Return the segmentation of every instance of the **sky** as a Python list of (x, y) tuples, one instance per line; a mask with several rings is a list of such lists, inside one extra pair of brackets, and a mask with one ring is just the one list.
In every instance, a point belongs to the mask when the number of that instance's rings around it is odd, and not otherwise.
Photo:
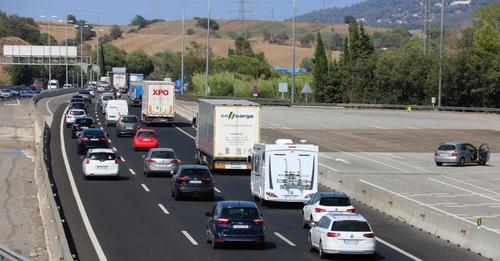
[[(179, 20), (182, 16), (182, 6), (183, 0), (0, 0), (0, 9), (8, 14), (15, 14), (39, 19), (41, 15), (58, 17), (54, 20), (65, 19), (67, 14), (73, 14), (79, 19), (84, 19), (92, 23), (111, 24), (128, 24), (137, 13), (148, 19), (158, 18), (168, 20)], [(245, 0), (245, 16), (265, 20), (271, 20), (274, 13), (274, 19), (281, 20), (292, 17), (292, 0)], [(211, 0), (211, 17), (218, 19), (235, 19), (239, 17), (238, 12), (240, 0)], [(353, 4), (364, 0), (296, 0), (297, 14), (301, 14), (326, 7), (340, 7)], [(186, 20), (195, 17), (206, 17), (208, 10), (208, 0), (185, 0)]]

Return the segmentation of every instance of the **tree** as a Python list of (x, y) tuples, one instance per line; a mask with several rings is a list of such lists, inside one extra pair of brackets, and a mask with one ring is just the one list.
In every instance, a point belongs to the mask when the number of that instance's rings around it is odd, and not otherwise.
[(326, 44), (327, 47), (332, 50), (342, 50), (343, 48), (343, 40), (342, 36), (338, 33), (333, 33)]
[(238, 73), (244, 75), (248, 75), (256, 79), (263, 77), (266, 78), (271, 75), (271, 70), (270, 66), (259, 59), (255, 57), (248, 56), (242, 55), (235, 55), (222, 58), (217, 58), (212, 61), (213, 65), (213, 70), (217, 72), (233, 72)]
[(186, 34), (189, 35), (194, 35), (195, 33), (195, 31), (193, 29), (189, 28), (188, 30), (187, 28)]
[(106, 71), (105, 64), (105, 60), (103, 44), (102, 42), (100, 43), (99, 44), (99, 51), (97, 55), (98, 57), (98, 65), (100, 70), (100, 74), (103, 75), (104, 75)]
[(235, 54), (237, 55), (241, 55), (253, 57), (254, 55), (250, 42), (246, 39), (240, 36), (241, 37), (237, 37), (234, 42), (235, 46)]
[(73, 14), (68, 14), (66, 19), (69, 23), (69, 21), (73, 21), (74, 24), (77, 20), (76, 17), (77, 16), (71, 15)]
[(85, 41), (92, 39), (91, 38), (96, 36), (96, 32), (92, 30), (93, 28), (93, 26), (89, 24), (86, 20), (80, 20), (75, 23), (79, 26), (75, 31), (75, 35), (76, 43), (81, 43), (82, 41), (80, 38), (83, 37), (83, 41)]
[(146, 76), (153, 72), (154, 68), (153, 62), (152, 61), (148, 55), (142, 50), (136, 50), (126, 55), (125, 60), (125, 61), (130, 72), (138, 73), (142, 73)]
[(113, 25), (111, 28), (109, 36), (114, 40), (120, 38), (122, 36), (122, 32), (120, 27), (116, 25)]
[(344, 17), (344, 23), (346, 24), (350, 24), (354, 22), (356, 22), (356, 18), (355, 17), (351, 15), (348, 15)]
[(321, 36), (319, 32), (317, 34), (317, 43), (314, 56), (313, 79), (314, 77), (313, 83), (314, 93), (317, 102), (324, 102), (325, 96), (324, 89), (327, 83), (328, 65), (328, 61), (326, 55), (325, 50)]
[[(194, 18), (197, 20), (195, 26), (206, 30), (208, 27), (208, 19), (206, 18)], [(210, 19), (210, 28), (212, 31), (216, 31), (219, 30), (219, 24), (215, 21), (217, 20)]]
[(33, 78), (37, 76), (39, 71), (38, 72), (38, 67), (34, 66), (22, 65), (9, 65), (7, 68), (8, 73), (10, 77), (11, 83), (11, 84), (16, 85), (31, 85)]
[(147, 26), (148, 25), (148, 21), (143, 17), (140, 15), (136, 15), (131, 22), (130, 25), (134, 26), (138, 26), (139, 29), (141, 29)]
[[(39, 44), (42, 45), (48, 45), (49, 39), (49, 34), (45, 32), (43, 33), (41, 33), (39, 39)], [(53, 45), (57, 45), (57, 41), (54, 36), (50, 35), (50, 44)]]
[(312, 71), (313, 65), (313, 60), (311, 58), (305, 57), (301, 62), (299, 66), (302, 68), (306, 69), (308, 72), (311, 71)]
[(38, 44), (40, 32), (38, 26), (32, 18), (27, 18), (14, 15), (9, 16), (5, 13), (0, 11), (0, 37), (14, 36), (22, 39), (32, 44)]
[(310, 45), (314, 40), (314, 35), (309, 33), (305, 35), (300, 38), (300, 42), (302, 47), (308, 47), (306, 48), (310, 47)]

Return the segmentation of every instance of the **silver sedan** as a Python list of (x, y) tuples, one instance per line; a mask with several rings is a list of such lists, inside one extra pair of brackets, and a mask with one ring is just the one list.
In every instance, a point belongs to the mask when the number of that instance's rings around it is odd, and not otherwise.
[(147, 177), (153, 174), (161, 174), (165, 173), (166, 174), (173, 175), (177, 169), (180, 162), (177, 158), (173, 149), (167, 148), (154, 148), (149, 150), (147, 154), (143, 156), (144, 160), (144, 173)]

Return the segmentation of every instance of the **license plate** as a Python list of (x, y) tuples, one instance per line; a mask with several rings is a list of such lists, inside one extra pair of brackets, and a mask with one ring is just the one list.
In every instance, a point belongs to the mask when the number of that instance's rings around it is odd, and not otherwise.
[(233, 225), (233, 228), (236, 229), (247, 229), (250, 227), (247, 225)]
[(106, 169), (109, 167), (107, 166), (97, 166), (97, 169)]
[(91, 138), (90, 141), (98, 141), (100, 139), (95, 138)]
[(298, 195), (285, 195), (285, 198), (294, 198), (298, 197)]
[(225, 165), (225, 168), (228, 169), (245, 169), (248, 167), (245, 165)]
[(195, 184), (200, 184), (203, 182), (199, 180), (192, 180), (188, 183)]
[(144, 139), (144, 141), (150, 141), (150, 139)]
[(166, 122), (167, 120), (168, 119), (163, 119), (163, 118), (159, 120), (162, 122)]
[(349, 245), (356, 245), (358, 244), (358, 240), (344, 240), (344, 244)]
[(169, 165), (167, 164), (155, 164), (159, 167), (166, 167)]
[(87, 129), (89, 127), (82, 126), (81, 129), (84, 130), (82, 129)]

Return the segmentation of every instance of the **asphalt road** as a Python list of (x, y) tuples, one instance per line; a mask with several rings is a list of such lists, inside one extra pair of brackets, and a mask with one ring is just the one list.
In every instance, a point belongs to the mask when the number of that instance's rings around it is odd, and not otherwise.
[[(265, 222), (267, 243), (265, 249), (261, 250), (246, 246), (233, 246), (226, 249), (213, 250), (206, 242), (204, 226), (206, 220), (204, 213), (212, 208), (213, 202), (196, 200), (192, 201), (174, 201), (170, 196), (170, 177), (148, 178), (143, 175), (141, 155), (146, 152), (134, 152), (131, 147), (131, 138), (117, 138), (114, 128), (103, 127), (110, 135), (111, 145), (125, 161), (121, 163), (121, 180), (83, 180), (81, 167), (82, 157), (76, 153), (76, 140), (71, 138), (70, 129), (63, 128), (61, 133), (61, 118), (66, 106), (52, 102), (54, 118), (51, 130), (52, 134), (52, 159), (55, 178), (79, 259), (84, 260), (161, 260), (173, 259), (178, 260), (315, 260), (319, 259), (318, 255), (309, 251), (307, 241), (307, 230), (301, 228), (301, 206), (292, 205), (265, 207), (261, 209)], [(363, 205), (354, 205), (370, 222), (379, 240), (375, 260), (485, 260), (477, 255), (433, 237)], [(194, 132), (187, 121), (178, 120), (172, 124), (161, 127), (153, 127), (159, 134), (160, 146), (174, 148), (179, 158), (186, 164), (194, 163)], [(244, 175), (217, 175), (215, 179), (217, 191), (216, 200), (252, 200), (249, 184), (249, 177)], [(335, 260), (359, 260), (360, 256), (334, 256)], [(95, 104), (91, 104), (89, 113), (97, 119), (102, 119), (100, 111), (97, 118)], [(131, 112), (138, 115), (140, 110), (132, 107)], [(67, 170), (65, 158), (69, 167)]]

